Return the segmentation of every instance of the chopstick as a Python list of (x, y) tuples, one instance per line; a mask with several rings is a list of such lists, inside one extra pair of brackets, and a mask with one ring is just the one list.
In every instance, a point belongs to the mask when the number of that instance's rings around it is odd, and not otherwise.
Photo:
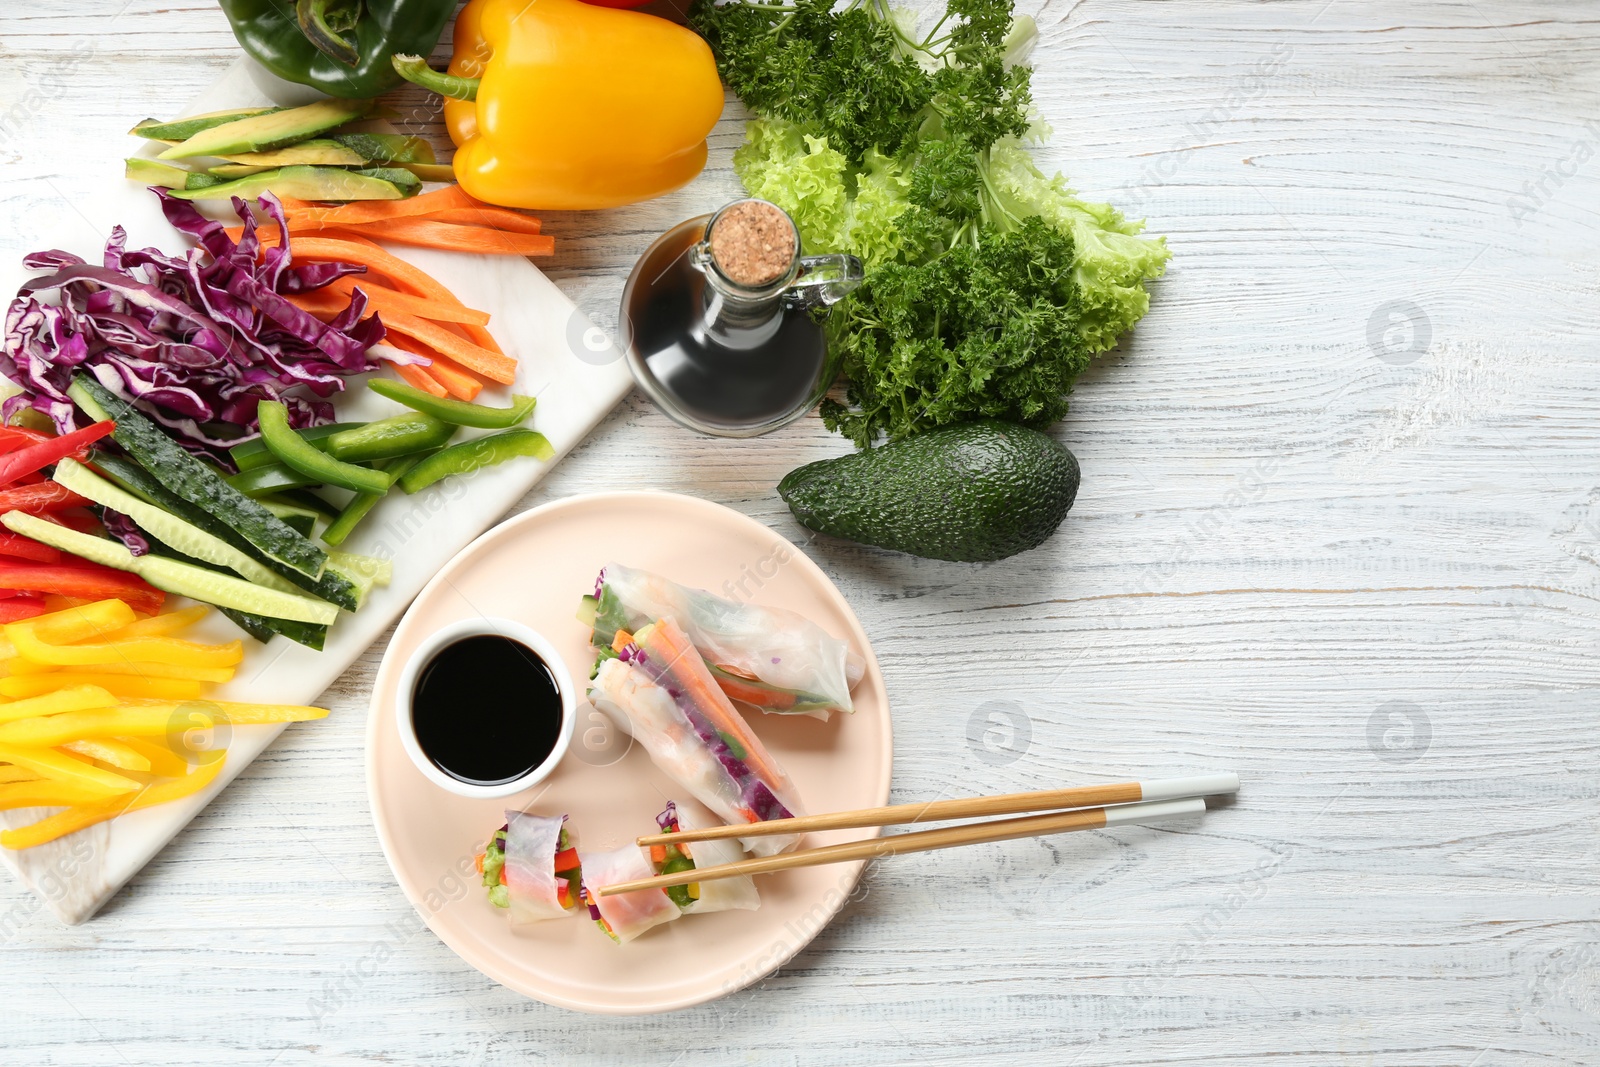
[(1132, 803), (1231, 793), (1239, 791), (1239, 775), (1230, 772), (1205, 775), (966, 798), (898, 805), (641, 836), (636, 840), (640, 846), (880, 826)]
[(1205, 800), (1196, 797), (1075, 810), (904, 833), (674, 873), (597, 888), (602, 896), (813, 866), (868, 859), (991, 842), (1174, 818), (1204, 812)]

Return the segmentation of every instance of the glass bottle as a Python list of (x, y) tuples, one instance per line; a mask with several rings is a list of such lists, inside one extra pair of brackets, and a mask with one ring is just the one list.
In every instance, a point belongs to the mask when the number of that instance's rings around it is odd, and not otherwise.
[(850, 255), (803, 256), (797, 229), (785, 211), (763, 200), (745, 199), (675, 226), (652, 244), (633, 269), (624, 289), (619, 320), (622, 347), (637, 383), (667, 415), (686, 427), (716, 436), (745, 437), (767, 433), (800, 417), (817, 405), (838, 374), (838, 356), (830, 356), (822, 323), (813, 310), (834, 304), (861, 283), (862, 262)]

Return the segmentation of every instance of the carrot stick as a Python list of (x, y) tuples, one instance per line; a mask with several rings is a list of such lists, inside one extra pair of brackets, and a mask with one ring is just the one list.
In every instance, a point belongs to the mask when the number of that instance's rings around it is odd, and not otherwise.
[(433, 362), (428, 367), (429, 374), (444, 387), (453, 397), (470, 402), (476, 398), (483, 388), (483, 383), (475, 376), (444, 356), (434, 353), (421, 353), (429, 355)]
[(541, 234), (541, 222), (538, 218), (507, 209), (487, 206), (475, 206), (440, 210), (427, 216), (430, 221), (482, 226), (516, 233)]
[(706, 669), (699, 653), (671, 619), (657, 621), (651, 626), (644, 644), (658, 646), (665, 654), (663, 658), (674, 679), (686, 687), (696, 704), (720, 732), (737, 740), (744, 749), (746, 762), (771, 785), (780, 786), (788, 780), (782, 771), (768, 759), (768, 753)]
[(486, 325), (490, 318), (488, 313), (466, 307), (457, 301), (426, 299), (377, 284), (360, 276), (347, 276), (336, 280), (319, 292), (336, 292), (347, 301), (354, 289), (359, 288), (367, 294), (369, 307), (376, 310), (402, 312), (437, 322), (447, 322), (480, 326)]
[(318, 236), (295, 237), (292, 241), (291, 250), (295, 256), (312, 260), (353, 262), (366, 266), (369, 272), (383, 276), (414, 295), (452, 303), (460, 303), (454, 294), (425, 272), (364, 239), (350, 240), (342, 235), (337, 238)]
[(438, 222), (428, 219), (405, 217), (360, 224), (325, 222), (298, 217), (289, 221), (290, 234), (342, 235), (353, 230), (377, 240), (419, 247), (475, 253), (531, 256), (554, 254), (554, 239), (546, 235), (511, 232), (480, 226)]
[(437, 397), (445, 397), (447, 392), (442, 385), (430, 375), (427, 369), (418, 365), (402, 364), (394, 364), (394, 369), (407, 384)]
[(463, 333), (475, 344), (492, 352), (503, 355), (504, 351), (492, 335), (486, 328), (469, 323), (456, 323), (452, 324)]
[(467, 194), (456, 184), (401, 200), (387, 201), (367, 201), (334, 207), (318, 204), (305, 204), (303, 208), (298, 204), (292, 214), (300, 214), (308, 220), (330, 224), (362, 224), (389, 219), (430, 215), (436, 211), (479, 206), (478, 202)]
[(388, 330), (419, 341), (468, 370), (502, 384), (510, 384), (515, 380), (516, 360), (475, 344), (440, 326), (423, 319), (401, 313), (382, 316)]
[(364, 226), (361, 230), (379, 240), (421, 247), (482, 254), (533, 256), (551, 255), (554, 251), (554, 238), (547, 235), (516, 233), (479, 227), (438, 222), (426, 219), (401, 218)]

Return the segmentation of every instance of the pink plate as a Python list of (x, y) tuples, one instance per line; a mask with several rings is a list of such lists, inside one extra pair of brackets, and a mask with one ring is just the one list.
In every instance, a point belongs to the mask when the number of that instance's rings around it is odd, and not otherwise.
[[(566, 814), (583, 848), (607, 849), (655, 829), (653, 817), (679, 790), (593, 708), (581, 703), (572, 749), (554, 775), (528, 792), (500, 802), (449, 795), (421, 776), (403, 751), (393, 717), (397, 682), (407, 657), (430, 633), (457, 619), (480, 614), (515, 618), (541, 632), (559, 649), (577, 685), (584, 685), (594, 658), (576, 611), (603, 564), (613, 560), (659, 572), (685, 584), (800, 612), (853, 644), (866, 657), (866, 676), (853, 692), (857, 712), (828, 721), (751, 713), (752, 726), (789, 772), (810, 812), (877, 806), (888, 802), (892, 760), (891, 725), (882, 677), (863, 630), (844, 598), (816, 565), (790, 543), (747, 516), (704, 500), (664, 493), (630, 492), (574, 497), (541, 506), (493, 528), (464, 549), (428, 583), (402, 619), (387, 649), (375, 682), (368, 727), (368, 791), (381, 844), (403, 890), (433, 931), (468, 963), (507, 987), (550, 1004), (601, 1014), (644, 1014), (693, 1006), (742, 989), (788, 961), (830, 921), (850, 895), (860, 874), (861, 864), (809, 868), (761, 876), (759, 911), (685, 916), (626, 945), (615, 945), (583, 914), (514, 929), (487, 900), (474, 870), (475, 856), (507, 808)], [(810, 834), (803, 847), (862, 837), (866, 830)]]

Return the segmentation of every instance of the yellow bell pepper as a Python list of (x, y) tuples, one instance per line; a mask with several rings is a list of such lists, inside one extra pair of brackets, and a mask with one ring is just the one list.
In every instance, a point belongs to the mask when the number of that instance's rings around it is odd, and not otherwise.
[[(5, 746), (26, 746), (32, 748), (46, 748), (86, 738), (113, 737), (157, 737), (224, 724), (237, 725), (273, 724), (321, 719), (330, 713), (325, 709), (304, 706), (195, 701), (191, 702), (124, 705), (113, 709), (72, 712), (18, 720), (0, 725), (0, 759), (4, 759)], [(23, 765), (20, 760), (8, 760)]]
[(79, 666), (142, 661), (188, 667), (221, 668), (234, 666), (243, 659), (242, 641), (235, 640), (225, 645), (206, 645), (171, 637), (136, 637), (113, 643), (75, 644), (55, 644), (42, 640), (23, 624), (8, 624), (5, 631), (20, 657), (36, 664)]
[(114, 706), (118, 699), (106, 689), (90, 684), (68, 688), (52, 687), (53, 691), (40, 695), (31, 696), (0, 705), (0, 724), (28, 718)]
[(82, 789), (62, 782), (35, 781), (0, 785), (0, 810), (13, 810), (18, 808), (64, 806), (101, 802), (106, 799), (105, 793)]
[(120, 741), (108, 738), (90, 738), (66, 743), (61, 747), (65, 750), (109, 765), (120, 770), (129, 770), (137, 772), (148, 772), (152, 770), (151, 762), (146, 756)]
[[(166, 700), (194, 700), (201, 697), (204, 687), (200, 681), (163, 677), (154, 677), (94, 672), (92, 667), (89, 672), (67, 672), (55, 670), (45, 673), (0, 678), (0, 695), (15, 701), (50, 694), (68, 687), (93, 686), (104, 690), (115, 698), (140, 698)], [(16, 704), (0, 704), (0, 720), (27, 716), (14, 714)], [(116, 703), (116, 699), (107, 701), (105, 706)]]
[(0, 831), (0, 847), (21, 850), (39, 845), (92, 825), (114, 818), (125, 812), (162, 804), (198, 793), (211, 784), (217, 778), (225, 763), (223, 758), (197, 766), (184, 777), (164, 780), (142, 788), (138, 792), (93, 803), (78, 805), (19, 829)]
[(0, 744), (0, 760), (37, 773), (43, 778), (71, 784), (106, 795), (130, 792), (140, 788), (139, 782), (97, 767), (79, 758), (47, 748), (23, 747)]
[[(457, 84), (477, 79), (476, 99), (446, 99), (445, 122), (457, 149), (452, 165), (461, 188), (479, 200), (511, 208), (592, 209), (615, 207), (659, 196), (687, 184), (703, 169), (707, 154), (706, 138), (720, 117), (725, 97), (709, 45), (690, 29), (651, 15), (567, 0), (471, 0), (456, 18), (450, 73)], [(433, 89), (439, 83), (416, 79)]]

